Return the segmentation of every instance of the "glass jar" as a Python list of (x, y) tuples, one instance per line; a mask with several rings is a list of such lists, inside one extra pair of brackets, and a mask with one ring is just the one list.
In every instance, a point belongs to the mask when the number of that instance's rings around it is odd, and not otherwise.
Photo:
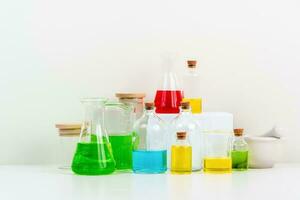
[(59, 169), (65, 169), (70, 170), (74, 152), (75, 148), (76, 150), (76, 145), (79, 139), (81, 127), (81, 124), (56, 124), (56, 128), (58, 128), (59, 144), (59, 148), (57, 149), (56, 156), (56, 160)]
[(146, 95), (145, 93), (115, 93), (116, 97), (118, 98), (120, 103), (124, 103), (124, 104), (132, 106), (134, 108), (135, 118), (135, 119), (139, 119), (143, 114), (144, 106), (144, 99)]
[(217, 131), (205, 131), (204, 134), (204, 154), (203, 163), (204, 172), (213, 173), (229, 173), (233, 170), (231, 170), (232, 166), (232, 161), (230, 153), (231, 151), (231, 144), (232, 132), (230, 132), (215, 130)]

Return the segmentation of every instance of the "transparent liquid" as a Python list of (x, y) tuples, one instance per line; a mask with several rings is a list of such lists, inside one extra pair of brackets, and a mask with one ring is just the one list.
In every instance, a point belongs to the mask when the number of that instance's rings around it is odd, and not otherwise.
[(111, 144), (112, 148), (113, 155), (116, 162), (116, 169), (120, 170), (127, 169), (132, 169), (132, 150), (133, 146), (132, 141), (132, 135), (130, 134), (126, 135), (113, 135), (109, 136), (109, 140)]
[(211, 157), (208, 157), (204, 158), (204, 172), (213, 173), (230, 173), (232, 168), (232, 161), (230, 157), (215, 158)]
[(156, 151), (136, 150), (138, 151), (133, 151), (133, 171), (136, 173), (164, 173), (167, 169), (167, 152), (166, 150)]
[(182, 91), (178, 90), (170, 91), (172, 90), (159, 90), (156, 92), (155, 101), (156, 113), (179, 113), (180, 111), (179, 107), (182, 101), (183, 95), (182, 96)]
[(84, 175), (100, 175), (109, 174), (115, 171), (115, 163), (113, 158), (112, 155), (111, 147), (109, 143), (104, 143), (100, 144), (96, 143), (78, 143), (72, 164), (72, 171), (77, 174)]
[(173, 145), (171, 148), (171, 172), (174, 173), (183, 173), (183, 174), (187, 173), (191, 173), (192, 169), (192, 147), (190, 146), (181, 146)]
[(248, 151), (233, 151), (231, 152), (232, 164), (232, 169), (237, 170), (244, 171), (242, 170), (247, 170), (248, 168)]

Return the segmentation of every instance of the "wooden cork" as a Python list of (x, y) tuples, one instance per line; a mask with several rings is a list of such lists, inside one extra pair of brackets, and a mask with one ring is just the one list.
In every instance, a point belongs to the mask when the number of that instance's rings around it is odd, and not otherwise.
[(177, 132), (177, 139), (182, 140), (186, 139), (186, 132), (182, 131), (183, 132)]
[(154, 108), (154, 103), (152, 102), (146, 102), (145, 105), (145, 109), (148, 110), (153, 110)]
[(184, 109), (190, 109), (190, 102), (181, 102), (181, 108)]
[(188, 60), (187, 63), (189, 68), (196, 68), (197, 62), (196, 60)]
[(242, 136), (243, 134), (244, 129), (240, 128), (236, 128), (238, 129), (234, 129), (234, 135), (237, 136)]

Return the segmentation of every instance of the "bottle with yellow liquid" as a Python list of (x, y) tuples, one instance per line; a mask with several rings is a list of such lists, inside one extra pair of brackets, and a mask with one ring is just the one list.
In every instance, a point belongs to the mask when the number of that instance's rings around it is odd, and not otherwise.
[(203, 91), (203, 87), (201, 83), (201, 78), (199, 73), (198, 72), (197, 61), (195, 60), (188, 60), (187, 63), (186, 71), (182, 77), (183, 85), (184, 98), (183, 101), (191, 102), (190, 103), (191, 109), (192, 114), (200, 114), (202, 111), (202, 104), (201, 91)]
[(188, 141), (186, 132), (177, 132), (177, 140), (175, 144), (171, 146), (171, 173), (176, 174), (188, 174), (192, 172), (192, 148)]
[(232, 133), (228, 132), (220, 131), (211, 131), (204, 134), (205, 154), (203, 161), (203, 168), (205, 173), (231, 173), (232, 169), (232, 160), (230, 155), (231, 143), (230, 145), (231, 137)]

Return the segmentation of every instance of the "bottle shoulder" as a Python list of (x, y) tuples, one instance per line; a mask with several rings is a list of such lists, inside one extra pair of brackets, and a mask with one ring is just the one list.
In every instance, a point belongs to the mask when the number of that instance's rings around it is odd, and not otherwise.
[(247, 151), (248, 149), (248, 144), (243, 138), (241, 139), (237, 139), (233, 140), (232, 145), (232, 149), (234, 150), (243, 151)]

